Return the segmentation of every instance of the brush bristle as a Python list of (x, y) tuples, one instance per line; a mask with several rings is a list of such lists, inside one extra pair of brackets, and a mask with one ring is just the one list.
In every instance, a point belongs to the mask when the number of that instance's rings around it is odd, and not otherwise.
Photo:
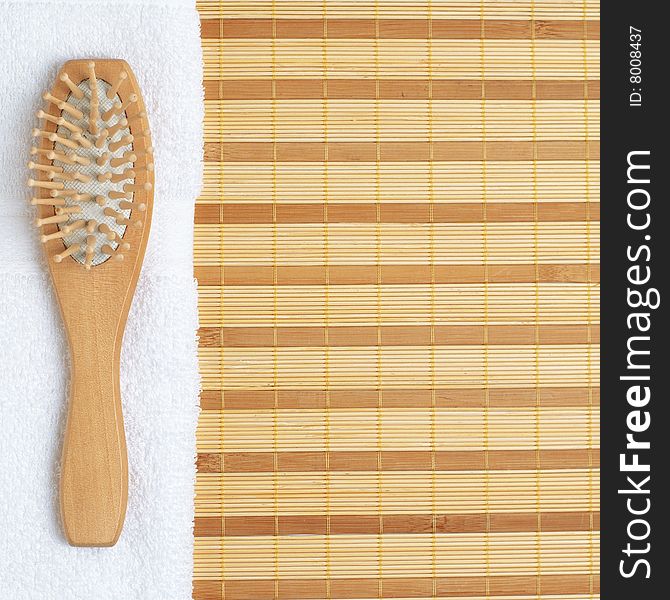
[[(37, 143), (31, 149), (29, 167), (34, 173), (34, 178), (28, 180), (28, 185), (37, 191), (30, 203), (44, 211), (47, 206), (54, 210), (36, 220), (37, 227), (50, 227), (40, 238), (43, 243), (56, 239), (61, 239), (65, 249), (52, 257), (59, 263), (70, 257), (88, 270), (111, 259), (123, 260), (123, 255), (132, 249), (124, 237), (128, 226), (143, 227), (142, 215), (146, 210), (145, 202), (134, 202), (135, 193), (152, 190), (151, 182), (137, 183), (138, 176), (153, 169), (153, 151), (144, 111), (139, 112), (134, 106), (139, 100), (137, 94), (128, 92), (128, 73), (119, 71), (111, 84), (96, 75), (95, 63), (88, 62), (83, 80), (77, 84), (66, 71), (60, 75), (60, 97), (47, 91), (43, 97), (48, 106), (36, 113), (44, 125), (32, 131)], [(131, 119), (127, 113), (132, 106), (134, 115)]]

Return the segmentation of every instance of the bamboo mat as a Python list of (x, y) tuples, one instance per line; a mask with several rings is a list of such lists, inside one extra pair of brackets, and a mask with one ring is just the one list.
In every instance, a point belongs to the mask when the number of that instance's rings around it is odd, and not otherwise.
[(199, 0), (205, 65), (205, 187), (196, 207), (195, 270), (200, 292), (200, 361), (204, 387), (198, 437), (194, 599), (199, 600), (498, 598), (598, 599), (599, 507), (599, 4), (590, 0)]

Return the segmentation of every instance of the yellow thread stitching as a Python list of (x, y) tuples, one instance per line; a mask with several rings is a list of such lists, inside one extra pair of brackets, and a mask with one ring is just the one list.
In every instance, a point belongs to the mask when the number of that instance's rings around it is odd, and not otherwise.
[(382, 380), (382, 350), (381, 327), (382, 319), (381, 315), (382, 305), (381, 289), (382, 281), (381, 255), (382, 251), (381, 240), (381, 197), (380, 114), (380, 88), (379, 25), (379, 0), (375, 0), (375, 32), (374, 49), (375, 71), (375, 139), (376, 161), (375, 181), (376, 209), (376, 232), (377, 294), (376, 298), (377, 308), (377, 360), (378, 382), (377, 423), (377, 433), (378, 507), (379, 514), (378, 549), (378, 592), (379, 598), (383, 598), (383, 509), (382, 464), (381, 453), (383, 448), (382, 435), (382, 409), (383, 403)]
[(278, 294), (277, 290), (278, 280), (278, 241), (277, 218), (277, 108), (276, 81), (276, 0), (272, 0), (272, 41), (271, 45), (272, 65), (271, 90), (272, 100), (271, 104), (272, 138), (273, 159), (272, 166), (272, 186), (273, 258), (273, 385), (274, 405), (272, 426), (273, 442), (273, 489), (274, 531), (273, 540), (275, 581), (274, 582), (274, 596), (276, 600), (279, 596), (279, 522), (278, 513), (279, 501), (278, 444), (278, 352), (277, 347), (278, 339)]
[(428, 60), (428, 128), (429, 156), (429, 216), (430, 228), (429, 232), (430, 264), (430, 350), (431, 396), (430, 439), (431, 447), (431, 528), (432, 538), (431, 543), (432, 565), (432, 595), (433, 599), (437, 598), (437, 543), (436, 458), (436, 362), (435, 339), (436, 301), (434, 206), (435, 198), (434, 175), (434, 145), (433, 116), (433, 70), (432, 66), (433, 56), (433, 27), (432, 0), (428, 0), (428, 38), (427, 42)]
[[(223, 139), (221, 139), (219, 149), (219, 188), (221, 196), (219, 207), (221, 265), (220, 270), (219, 297), (221, 327), (225, 327), (225, 307), (223, 290), (225, 286), (224, 243), (224, 166)], [(226, 543), (225, 500), (225, 465), (222, 452), (221, 459), (221, 468), (222, 472), (221, 483), (221, 526), (222, 530), (221, 547), (221, 590), (222, 598), (225, 598), (226, 565), (225, 556)], [(220, 439), (224, 440), (225, 389), (224, 373), (225, 361), (225, 348), (221, 343), (220, 360), (220, 393), (221, 397), (219, 429)], [(223, 131), (224, 124), (223, 119), (223, 43), (219, 43), (218, 57), (218, 96), (220, 100), (219, 113), (219, 132)], [(224, 35), (223, 19), (219, 19), (219, 39), (223, 41)], [(223, 13), (223, 0), (219, 1), (219, 13)], [(225, 450), (222, 443), (222, 451)]]
[(587, 1), (583, 0), (582, 6), (583, 32), (584, 39), (582, 44), (584, 68), (584, 113), (585, 135), (585, 178), (586, 186), (585, 190), (586, 208), (586, 257), (587, 279), (587, 382), (588, 404), (589, 405), (587, 426), (588, 448), (589, 508), (589, 597), (594, 598), (594, 547), (593, 532), (594, 528), (593, 509), (593, 401), (592, 341), (591, 254), (591, 217), (590, 194), (590, 149), (589, 102), (587, 48), (588, 31), (587, 20)]
[(484, 0), (480, 1), (480, 45), (481, 67), (481, 99), (482, 145), (483, 149), (482, 162), (482, 169), (483, 237), (482, 242), (483, 246), (482, 251), (484, 271), (484, 337), (483, 342), (484, 358), (484, 399), (485, 405), (483, 417), (484, 449), (484, 501), (485, 523), (485, 597), (490, 598), (490, 488), (489, 455), (489, 420), (490, 398), (489, 371), (489, 271), (488, 256), (488, 214), (487, 165), (486, 86), (485, 41), (485, 7)]
[(324, 226), (323, 230), (324, 246), (325, 291), (324, 300), (324, 338), (325, 418), (325, 476), (326, 532), (325, 547), (326, 563), (325, 567), (326, 579), (326, 598), (331, 599), (331, 555), (330, 538), (331, 534), (330, 495), (330, 486), (331, 482), (330, 471), (330, 362), (329, 339), (329, 285), (330, 281), (329, 272), (329, 225), (328, 221), (329, 181), (328, 144), (329, 140), (328, 85), (328, 74), (327, 50), (328, 36), (327, 11), (327, 0), (323, 0), (322, 6), (323, 20), (322, 60), (323, 76), (323, 117), (324, 139)]
[(539, 257), (538, 194), (537, 151), (537, 93), (535, 44), (536, 40), (535, 0), (531, 0), (531, 39), (530, 43), (531, 55), (532, 83), (532, 126), (533, 170), (533, 229), (535, 296), (535, 401), (535, 445), (536, 467), (536, 549), (537, 574), (536, 583), (536, 593), (539, 600), (542, 592), (541, 575), (542, 568), (541, 561), (541, 534), (542, 530), (540, 473), (541, 469), (540, 448), (541, 441), (540, 436), (540, 377), (539, 300)]

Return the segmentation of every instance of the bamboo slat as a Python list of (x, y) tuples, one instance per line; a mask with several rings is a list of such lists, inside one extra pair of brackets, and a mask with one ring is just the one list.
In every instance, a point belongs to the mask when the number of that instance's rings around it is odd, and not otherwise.
[[(496, 284), (440, 285), (385, 285), (380, 287), (369, 285), (341, 285), (328, 291), (329, 326), (354, 327), (369, 326), (381, 309), (381, 326), (435, 325), (483, 325), (485, 320), (489, 327), (504, 324), (513, 324), (517, 328), (533, 321), (537, 310), (542, 317), (543, 325), (562, 323), (586, 323), (590, 288), (594, 294), (594, 286), (585, 284), (519, 283), (512, 285)], [(280, 324), (293, 327), (324, 327), (326, 319), (324, 315), (326, 303), (325, 286), (282, 286), (275, 289), (270, 286), (231, 286), (223, 295), (221, 287), (201, 286), (199, 302), (200, 322), (202, 327), (229, 326), (273, 327), (275, 316)], [(593, 307), (591, 317), (597, 319), (597, 307)], [(488, 303), (484, 310), (484, 297)]]
[(595, 0), (566, 0), (561, 2), (554, 0), (434, 0), (329, 0), (324, 8), (323, 3), (307, 0), (230, 0), (223, 3), (219, 0), (196, 0), (202, 18), (267, 18), (274, 15), (278, 18), (321, 18), (325, 14), (331, 18), (373, 18), (378, 16), (407, 19), (424, 18), (454, 18), (471, 19), (490, 18), (537, 19), (568, 20), (599, 19), (599, 2)]
[[(482, 163), (434, 161), (430, 167), (425, 163), (409, 163), (379, 164), (363, 162), (343, 163), (328, 161), (328, 199), (330, 211), (337, 210), (337, 204), (375, 203), (378, 189), (382, 208), (391, 203), (410, 203), (425, 202), (431, 189), (435, 197), (434, 205), (438, 208), (443, 204), (454, 203), (482, 204), (484, 185)], [(276, 204), (278, 209), (291, 204), (324, 204), (323, 186), (324, 168), (322, 164), (304, 163), (242, 163), (226, 163), (225, 172), (225, 196), (223, 192), (224, 181), (220, 176), (221, 164), (205, 163), (205, 184), (200, 202), (225, 206), (232, 204)], [(533, 203), (558, 202), (583, 202), (587, 189), (592, 203), (599, 201), (599, 161), (539, 161), (535, 168), (531, 161), (509, 161), (487, 162), (486, 171), (487, 204), (522, 202), (532, 207)], [(533, 178), (526, 177), (529, 171), (536, 170)]]
[(599, 598), (599, 98), (599, 2), (592, 0), (198, 0), (205, 66), (204, 187), (195, 211), (195, 274), (199, 282), (200, 364), (203, 386), (197, 444), (194, 600), (499, 599), (585, 600)]
[[(569, 463), (567, 468), (551, 471), (539, 469), (477, 470), (453, 473), (445, 469), (432, 475), (430, 470), (414, 472), (318, 472), (296, 473), (280, 471), (281, 485), (275, 486), (276, 476), (272, 473), (201, 474), (195, 487), (201, 500), (195, 514), (266, 515), (308, 515), (321, 514), (375, 516), (381, 513), (411, 515), (415, 514), (548, 511), (557, 512), (597, 509), (598, 481), (597, 472), (587, 468), (571, 469)], [(564, 496), (566, 487), (571, 488), (569, 497)]]
[[(474, 79), (482, 76), (482, 54), (480, 40), (435, 40), (432, 45), (432, 56), (429, 67), (427, 43), (423, 40), (356, 40), (355, 45), (349, 40), (278, 39), (274, 41), (262, 39), (212, 40), (204, 39), (202, 44), (205, 62), (204, 73), (205, 80), (215, 79), (262, 78), (311, 78), (315, 77), (338, 78), (376, 77), (382, 79), (399, 79), (431, 76), (436, 79)], [(599, 42), (592, 40), (487, 40), (484, 55), (486, 66), (486, 78), (500, 80), (536, 77), (551, 80), (564, 80), (599, 77)], [(221, 74), (215, 62), (220, 54), (226, 57), (226, 70)], [(327, 54), (328, 60), (324, 65), (322, 54)], [(272, 60), (273, 51), (275, 58), (274, 68)]]
[[(373, 142), (378, 134), (382, 141), (414, 140), (418, 137), (427, 137), (430, 127), (434, 141), (480, 141), (485, 128), (488, 141), (516, 141), (541, 140), (583, 140), (588, 126), (590, 140), (597, 140), (599, 129), (599, 101), (587, 101), (587, 107), (591, 116), (588, 125), (584, 119), (584, 100), (543, 101), (542, 106), (534, 108), (532, 101), (524, 100), (509, 101), (495, 100), (486, 101), (487, 119), (485, 125), (481, 120), (482, 102), (473, 101), (435, 100), (431, 102), (412, 100), (334, 100), (329, 103), (329, 125), (327, 135), (330, 142)], [(268, 122), (266, 116), (272, 109), (272, 101), (258, 100), (253, 102), (229, 100), (208, 104), (205, 122), (205, 141), (210, 142), (249, 142), (254, 141), (303, 142), (323, 141), (326, 134), (322, 126), (323, 110), (322, 101), (294, 100), (275, 101), (276, 122)], [(428, 118), (429, 108), (432, 112), (432, 123)]]
[[(542, 449), (585, 448), (599, 445), (598, 416), (591, 416), (593, 427), (588, 427), (588, 409), (544, 408), (538, 411), (526, 409), (504, 410), (483, 409), (460, 410), (404, 410), (383, 408), (380, 412), (370, 409), (360, 409), (353, 412), (331, 409), (327, 416), (324, 411), (296, 410), (279, 410), (273, 415), (256, 411), (238, 411), (226, 414), (208, 412), (201, 420), (198, 432), (199, 452), (261, 452), (265, 450), (265, 440), (273, 435), (273, 426), (277, 431), (277, 452), (325, 451), (325, 427), (329, 425), (329, 452), (376, 450), (379, 444), (386, 451), (411, 451), (430, 450), (430, 430), (433, 423), (436, 428), (434, 444), (435, 451), (478, 450), (487, 442), (489, 451), (533, 449), (537, 446), (535, 436), (537, 428), (542, 440)], [(383, 433), (379, 441), (377, 430), (379, 420), (382, 424)], [(485, 441), (484, 422), (488, 420), (488, 436)]]

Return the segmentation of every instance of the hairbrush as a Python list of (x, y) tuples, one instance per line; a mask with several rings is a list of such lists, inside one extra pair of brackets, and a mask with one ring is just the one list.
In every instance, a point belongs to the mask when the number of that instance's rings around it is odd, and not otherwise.
[(125, 326), (145, 253), (152, 213), (154, 180), (151, 138), (143, 99), (135, 77), (125, 60), (71, 60), (63, 66), (51, 91), (44, 94), (45, 105), (37, 114), (41, 125), (32, 131), (35, 141), (28, 166), (34, 173), (28, 184), (34, 193), (31, 202), (39, 212), (36, 220), (68, 338), (71, 371), (69, 407), (63, 449), (60, 482), (61, 517), (67, 542), (76, 546), (113, 546), (119, 538), (126, 513), (128, 468), (119, 379), (120, 353)]

